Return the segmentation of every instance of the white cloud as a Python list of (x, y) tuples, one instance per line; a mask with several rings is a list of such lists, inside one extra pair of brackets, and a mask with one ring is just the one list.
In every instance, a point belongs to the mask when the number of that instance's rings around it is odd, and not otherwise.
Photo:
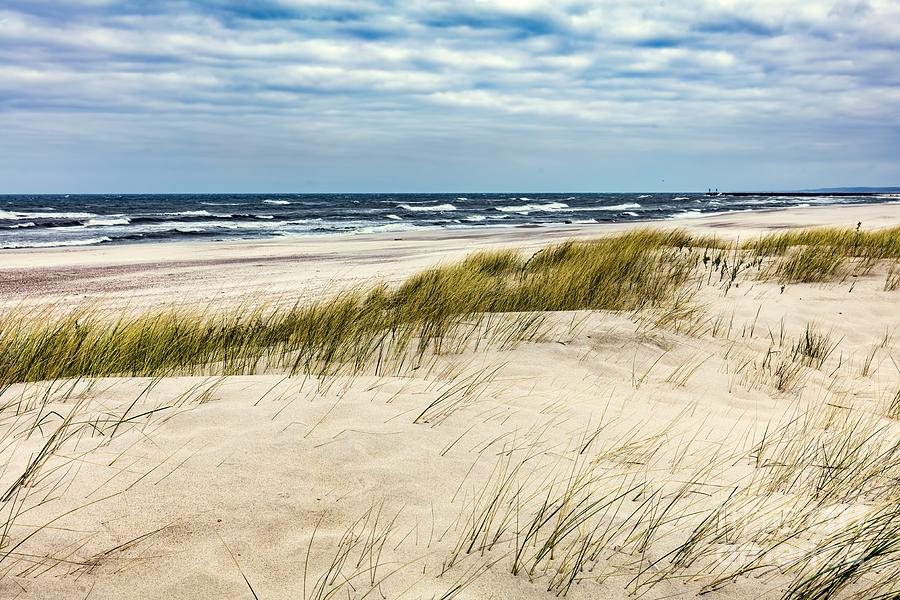
[[(158, 3), (154, 12), (141, 12), (146, 5), (89, 0), (67, 5), (69, 12), (44, 10), (48, 4), (13, 0), (0, 14), (0, 113), (46, 123), (30, 133), (36, 145), (67, 139), (89, 140), (92, 130), (69, 126), (66, 119), (98, 125), (105, 115), (133, 115), (129, 135), (140, 137), (152, 121), (153, 136), (202, 134), (200, 124), (228, 118), (239, 124), (249, 113), (266, 117), (253, 125), (256, 137), (284, 145), (283, 130), (313, 138), (353, 139), (356, 132), (373, 144), (397, 144), (401, 133), (410, 144), (419, 131), (459, 140), (492, 135), (516, 138), (535, 132), (570, 140), (580, 131), (627, 136), (633, 148), (658, 147), (679, 140), (698, 148), (728, 148), (765, 147), (778, 133), (814, 140), (814, 146), (832, 148), (853, 129), (878, 141), (872, 148), (897, 147), (900, 118), (900, 4), (891, 0), (862, 2), (811, 0), (690, 0), (661, 4), (656, 0), (480, 0), (468, 3), (418, 0), (401, 8), (370, 1), (279, 0), (255, 5), (253, 15), (244, 3)], [(762, 136), (751, 144), (741, 137)]]

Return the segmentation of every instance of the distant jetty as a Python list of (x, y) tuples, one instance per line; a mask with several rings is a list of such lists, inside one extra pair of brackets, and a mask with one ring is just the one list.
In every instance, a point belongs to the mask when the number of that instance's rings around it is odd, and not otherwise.
[(703, 194), (709, 196), (755, 197), (796, 197), (800, 198), (809, 197), (849, 197), (872, 196), (897, 195), (895, 192), (727, 192), (709, 191)]

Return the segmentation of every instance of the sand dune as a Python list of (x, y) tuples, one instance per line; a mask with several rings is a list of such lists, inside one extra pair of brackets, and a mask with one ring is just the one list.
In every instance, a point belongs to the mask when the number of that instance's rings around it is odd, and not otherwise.
[[(783, 598), (826, 598), (817, 578), (830, 572), (835, 598), (899, 593), (900, 361), (900, 290), (890, 290), (887, 261), (821, 283), (789, 283), (760, 277), (762, 265), (726, 278), (726, 266), (699, 263), (689, 304), (650, 312), (566, 311), (547, 313), (516, 330), (523, 315), (499, 315), (450, 334), (444, 352), (328, 377), (294, 376), (279, 372), (87, 379), (10, 385), (0, 397), (3, 531), (0, 596), (54, 598), (631, 598)], [(2, 254), (7, 303), (75, 306), (84, 301), (137, 309), (160, 303), (237, 302), (249, 297), (314, 298), (382, 277), (393, 283), (436, 262), (450, 263), (478, 247), (536, 248), (554, 240), (616, 231), (618, 227), (495, 232), (451, 238), (407, 236), (384, 250), (384, 238), (190, 246), (170, 245)], [(775, 212), (692, 220), (690, 230), (744, 239), (788, 225), (897, 225), (900, 204)]]

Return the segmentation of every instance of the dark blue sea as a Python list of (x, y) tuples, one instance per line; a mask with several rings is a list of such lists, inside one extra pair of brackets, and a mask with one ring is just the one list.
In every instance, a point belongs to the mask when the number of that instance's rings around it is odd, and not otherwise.
[(643, 194), (538, 194), (519, 193), (513, 194), (232, 194), (201, 195), (0, 195), (0, 249), (29, 248), (183, 240), (225, 240), (300, 236), (495, 227), (536, 226), (687, 219), (711, 213), (723, 213), (787, 207), (806, 207), (820, 205), (876, 203), (898, 201), (898, 195), (750, 195), (667, 193)]

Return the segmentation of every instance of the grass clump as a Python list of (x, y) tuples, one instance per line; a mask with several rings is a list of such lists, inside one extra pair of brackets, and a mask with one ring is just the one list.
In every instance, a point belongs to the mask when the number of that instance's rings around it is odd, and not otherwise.
[(774, 269), (774, 275), (776, 279), (784, 283), (802, 283), (825, 282), (837, 278), (844, 263), (845, 256), (837, 249), (832, 247), (819, 247), (811, 246), (792, 251), (788, 256), (777, 263)]
[(774, 257), (778, 259), (765, 275), (784, 283), (806, 283), (831, 281), (844, 277), (847, 273), (845, 267), (847, 262), (853, 258), (865, 271), (881, 260), (900, 258), (900, 227), (869, 231), (861, 230), (861, 224), (854, 228), (819, 228), (784, 232), (766, 235), (755, 241), (744, 244), (743, 248), (752, 252), (759, 257)]
[(805, 365), (820, 369), (828, 358), (835, 350), (839, 342), (833, 342), (830, 334), (818, 331), (816, 328), (808, 324), (804, 333), (794, 345), (793, 352)]
[(763, 236), (756, 241), (747, 243), (744, 247), (753, 251), (758, 255), (767, 256), (783, 255), (789, 250), (796, 247), (817, 248), (828, 248), (845, 257), (859, 257), (883, 259), (890, 258), (900, 258), (900, 226), (872, 231), (866, 231), (857, 226), (857, 228), (817, 228), (776, 233)]

